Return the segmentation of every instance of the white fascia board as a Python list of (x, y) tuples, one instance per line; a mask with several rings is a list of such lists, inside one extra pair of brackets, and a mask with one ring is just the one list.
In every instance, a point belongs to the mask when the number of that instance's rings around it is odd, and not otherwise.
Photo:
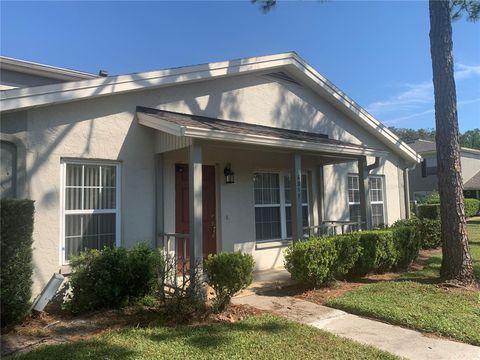
[(25, 73), (35, 75), (67, 81), (72, 81), (84, 79), (91, 79), (98, 78), (98, 76), (94, 74), (71, 69), (57, 67), (23, 60), (1, 56), (0, 57), (0, 68), (7, 70)]
[(182, 137), (185, 133), (185, 127), (166, 121), (162, 120), (157, 117), (152, 116), (144, 113), (137, 113), (138, 122), (143, 125), (172, 135)]
[(407, 156), (410, 161), (416, 163), (420, 163), (423, 158), (410, 147), (391, 131), (362, 108), (356, 102), (341, 91), (313, 68), (304, 62), (301, 58), (294, 54), (295, 61), (293, 63), (296, 69), (308, 77), (317, 87), (321, 89), (323, 94), (329, 96), (331, 101), (341, 106), (341, 108), (350, 110), (351, 115), (365, 125), (367, 125), (362, 127), (372, 130), (369, 132), (376, 136), (380, 135), (385, 138), (392, 149), (404, 158)]
[(186, 126), (184, 132), (184, 136), (208, 140), (213, 140), (240, 143), (258, 145), (277, 147), (282, 148), (320, 152), (325, 152), (333, 154), (340, 154), (360, 156), (376, 156), (383, 157), (388, 155), (388, 152), (367, 148), (360, 148), (353, 146), (344, 145), (326, 144), (304, 141), (249, 134), (240, 134), (217, 130), (212, 130)]
[(284, 66), (292, 61), (293, 53), (287, 53), (276, 55), (251, 58), (170, 69), (165, 70), (124, 75), (65, 83), (9, 90), (0, 93), (1, 111), (21, 110), (25, 108), (78, 100), (144, 89), (191, 82), (266, 69), (270, 69)]

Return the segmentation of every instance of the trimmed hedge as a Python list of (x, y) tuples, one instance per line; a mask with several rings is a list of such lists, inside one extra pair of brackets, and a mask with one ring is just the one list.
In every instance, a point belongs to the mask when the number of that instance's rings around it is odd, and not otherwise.
[(358, 233), (362, 250), (361, 255), (349, 273), (352, 276), (363, 276), (372, 271), (383, 272), (390, 270), (396, 265), (399, 256), (399, 252), (394, 241), (392, 230), (375, 230), (373, 231), (363, 231)]
[(205, 269), (208, 275), (207, 282), (215, 291), (215, 301), (214, 306), (216, 311), (222, 311), (229, 304), (231, 299), (235, 294), (248, 286), (252, 283), (253, 279), (254, 260), (252, 255), (239, 252), (213, 254), (209, 255), (205, 262)]
[(407, 220), (400, 220), (396, 222), (392, 225), (392, 228), (402, 227), (406, 226), (414, 228), (416, 233), (416, 237), (420, 242), (421, 248), (425, 249), (438, 248), (441, 244), (441, 224), (440, 220), (412, 218)]
[(440, 205), (438, 204), (422, 204), (417, 206), (417, 216), (421, 219), (427, 219), (436, 220), (440, 219)]
[(362, 249), (360, 241), (360, 233), (358, 232), (349, 234), (333, 236), (335, 247), (336, 247), (337, 257), (333, 265), (333, 276), (337, 279), (344, 279), (357, 262), (362, 253)]
[(465, 214), (466, 217), (472, 217), (480, 213), (480, 200), (471, 198), (465, 198), (464, 200)]
[(0, 224), (1, 234), (0, 245), (1, 257), (1, 263), (0, 267), (1, 271), (0, 279), (1, 285), (0, 291), (1, 305), (1, 327), (21, 321), (27, 314), (30, 307), (33, 265), (32, 264), (32, 237), (34, 217), (34, 202), (30, 200), (2, 199), (0, 204), (1, 208)]
[(408, 268), (418, 255), (421, 244), (421, 240), (417, 226), (420, 221), (404, 220), (395, 227), (385, 230), (377, 230), (357, 232), (343, 235), (338, 235), (293, 242), (285, 251), (285, 267), (291, 274), (294, 279), (315, 287), (323, 285), (335, 279), (343, 279), (347, 277), (359, 277), (371, 272), (383, 272), (398, 268)]
[(420, 249), (422, 245), (422, 242), (416, 227), (414, 226), (400, 226), (392, 228), (393, 234), (398, 251), (398, 255), (396, 267), (399, 269), (408, 269), (412, 263), (417, 257)]
[(337, 250), (333, 238), (325, 238), (316, 238), (305, 241), (294, 241), (286, 250), (284, 255), (285, 261), (285, 267), (290, 273), (293, 279), (297, 280), (315, 287), (320, 286), (333, 279), (334, 265), (337, 259)]
[(122, 247), (106, 247), (101, 250), (91, 249), (70, 260), (72, 271), (69, 279), (72, 292), (71, 298), (67, 305), (72, 313), (80, 313), (100, 309), (119, 308), (134, 300), (141, 298), (155, 290), (158, 270), (165, 264), (161, 252), (141, 243), (130, 249)]

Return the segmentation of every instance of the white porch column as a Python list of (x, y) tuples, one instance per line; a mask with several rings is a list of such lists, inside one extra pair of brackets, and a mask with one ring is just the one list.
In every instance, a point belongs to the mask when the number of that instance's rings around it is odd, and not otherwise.
[(202, 247), (203, 241), (203, 232), (202, 197), (202, 147), (197, 143), (194, 142), (189, 148), (189, 231), (190, 235), (189, 240), (190, 270), (191, 275), (194, 275), (197, 266), (201, 267), (197, 270), (201, 271), (203, 256), (203, 251)]
[(359, 187), (361, 220), (362, 222), (362, 228), (367, 230), (372, 228), (372, 222), (370, 196), (370, 191), (369, 185), (367, 160), (365, 156), (361, 156), (358, 161)]
[(301, 158), (300, 154), (293, 154), (292, 160), (291, 177), (291, 209), (292, 231), (292, 236), (293, 240), (299, 240), (303, 238), (303, 230), (302, 207), (301, 180), (302, 176), (301, 167)]
[(163, 154), (155, 154), (155, 194), (156, 198), (155, 205), (155, 214), (156, 218), (154, 232), (154, 243), (156, 247), (167, 245), (163, 243), (164, 238), (160, 235), (165, 232), (164, 229), (164, 167)]

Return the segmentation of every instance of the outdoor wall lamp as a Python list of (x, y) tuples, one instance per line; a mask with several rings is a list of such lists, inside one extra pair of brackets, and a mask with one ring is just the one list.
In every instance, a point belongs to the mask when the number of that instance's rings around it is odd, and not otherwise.
[(231, 169), (231, 164), (229, 163), (228, 162), (224, 170), (225, 179), (225, 183), (228, 184), (233, 184), (235, 181), (234, 177), (234, 173)]

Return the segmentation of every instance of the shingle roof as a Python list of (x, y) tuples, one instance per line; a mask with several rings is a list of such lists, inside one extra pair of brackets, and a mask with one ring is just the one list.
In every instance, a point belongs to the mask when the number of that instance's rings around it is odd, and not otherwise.
[(479, 190), (480, 188), (480, 171), (479, 171), (464, 184), (464, 189), (467, 190)]
[(328, 138), (328, 135), (324, 134), (287, 129), (235, 121), (218, 119), (214, 118), (181, 113), (155, 109), (139, 106), (137, 106), (137, 112), (152, 115), (164, 121), (170, 122), (180, 126), (185, 126), (194, 127), (211, 130), (221, 131), (239, 134), (257, 135), (275, 138), (311, 142), (322, 144), (339, 145), (354, 147), (361, 149), (365, 148), (364, 146)]
[(414, 140), (406, 140), (405, 142), (414, 150), (418, 153), (422, 154), (423, 153), (432, 152), (436, 151), (436, 143), (433, 141), (424, 140), (420, 139), (416, 139)]
[[(406, 143), (414, 150), (418, 153), (421, 154), (436, 152), (436, 143), (433, 141), (426, 140), (420, 139), (412, 139), (410, 140), (405, 140)], [(465, 147), (461, 147), (460, 151), (476, 154), (480, 154), (480, 150)]]

